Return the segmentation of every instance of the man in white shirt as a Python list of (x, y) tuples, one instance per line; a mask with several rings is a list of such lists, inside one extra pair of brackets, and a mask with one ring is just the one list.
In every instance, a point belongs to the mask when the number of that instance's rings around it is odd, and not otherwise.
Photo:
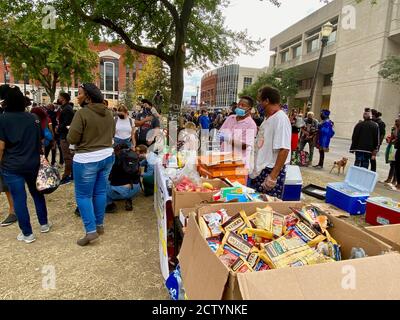
[(255, 154), (255, 162), (253, 171), (250, 175), (250, 186), (258, 191), (278, 198), (282, 198), (283, 190), (286, 174), (286, 167), (290, 162), (291, 136), (291, 126), (288, 116), (281, 110), (280, 99), (280, 94), (278, 90), (267, 86), (259, 90), (258, 99), (265, 111), (266, 116), (264, 121), (260, 126), (256, 141)]

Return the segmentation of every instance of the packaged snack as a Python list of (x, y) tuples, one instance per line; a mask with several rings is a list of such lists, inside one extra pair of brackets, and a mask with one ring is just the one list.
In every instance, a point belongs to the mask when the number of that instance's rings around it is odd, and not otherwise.
[[(228, 231), (225, 235), (222, 241), (220, 248), (226, 246), (224, 245), (228, 245), (242, 256), (247, 257), (248, 255), (254, 247), (248, 242), (236, 234), (232, 232)], [(217, 255), (221, 252), (219, 251), (218, 250)]]
[(289, 230), (295, 225), (299, 222), (299, 218), (293, 213), (292, 214), (286, 215), (284, 219), (284, 232), (285, 234), (287, 230)]
[(268, 264), (267, 264), (262, 260), (260, 259), (256, 266), (255, 265), (254, 271), (260, 271), (269, 270), (271, 269)]
[(199, 217), (198, 222), (201, 234), (205, 239), (212, 237), (211, 231), (210, 230), (207, 224), (203, 218), (204, 217)]
[(284, 217), (280, 215), (276, 214), (274, 214), (273, 219), (273, 230), (272, 230), (275, 237), (279, 237), (283, 235), (284, 219)]
[(219, 236), (221, 233), (221, 225), (229, 219), (229, 217), (225, 209), (221, 209), (214, 213), (211, 213), (203, 215), (202, 217), (207, 224), (211, 234), (211, 236)]
[(240, 255), (231, 248), (228, 247), (230, 246), (224, 245), (222, 251), (221, 249), (220, 251), (221, 245), (217, 251), (218, 252), (219, 251), (222, 253), (218, 255), (219, 259), (229, 268), (231, 267), (233, 263), (237, 260)]
[(239, 233), (241, 234), (245, 234), (248, 236), (256, 236), (261, 238), (270, 239), (270, 240), (273, 239), (273, 233), (269, 231), (262, 229), (245, 228)]
[(211, 237), (206, 239), (206, 242), (207, 240), (209, 246), (213, 252), (216, 252), (221, 244), (220, 237)]
[(232, 271), (239, 273), (241, 273), (252, 272), (253, 270), (252, 268), (243, 257), (239, 257), (232, 265), (231, 267)]
[(298, 222), (293, 228), (292, 232), (296, 234), (298, 236), (304, 241), (311, 247), (314, 247), (326, 239), (326, 237), (318, 233), (317, 231), (303, 223), (304, 222)]
[(245, 212), (241, 210), (241, 212), (232, 217), (228, 220), (221, 226), (224, 233), (229, 232), (227, 231), (233, 232), (237, 232), (246, 227), (251, 225)]
[(273, 212), (272, 208), (268, 207), (261, 209), (257, 208), (257, 214), (255, 220), (255, 224), (258, 229), (264, 229), (268, 231), (272, 231), (273, 227)]
[(258, 252), (253, 252), (248, 255), (246, 259), (246, 260), (249, 265), (253, 270), (259, 261), (260, 260)]

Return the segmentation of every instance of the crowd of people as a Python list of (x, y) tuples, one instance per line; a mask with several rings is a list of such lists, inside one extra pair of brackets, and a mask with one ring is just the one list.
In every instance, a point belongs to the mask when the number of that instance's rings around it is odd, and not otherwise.
[[(85, 231), (85, 235), (76, 242), (83, 247), (99, 238), (104, 232), (104, 214), (117, 212), (115, 201), (124, 200), (126, 211), (133, 211), (132, 200), (142, 189), (145, 195), (152, 195), (154, 188), (154, 167), (159, 149), (153, 147), (160, 136), (164, 142), (159, 106), (146, 99), (141, 100), (141, 111), (131, 116), (128, 109), (123, 103), (111, 108), (98, 87), (90, 82), (80, 85), (77, 98), (80, 108), (75, 108), (68, 93), (61, 92), (56, 102), (45, 106), (33, 104), (22, 93), (18, 87), (0, 86), (0, 192), (5, 192), (9, 203), (9, 215), (0, 225), (5, 226), (18, 222), (21, 232), (16, 239), (29, 243), (35, 241), (28, 211), (25, 188), (26, 184), (34, 202), (41, 233), (49, 232), (52, 226), (48, 219), (45, 195), (36, 190), (36, 180), (42, 157), (46, 158), (51, 165), (60, 169), (64, 166), (60, 184), (64, 185), (73, 182), (77, 207), (74, 213), (81, 217)], [(242, 96), (238, 103), (232, 103), (229, 110), (189, 112), (182, 115), (184, 126), (179, 134), (178, 149), (199, 151), (200, 145), (199, 132), (207, 132), (207, 143), (216, 138), (219, 150), (230, 153), (243, 161), (249, 173), (248, 185), (258, 191), (278, 198), (282, 198), (287, 165), (291, 163), (293, 154), (303, 152), (307, 144), (309, 149), (308, 163), (312, 164), (315, 147), (319, 150), (319, 160), (316, 169), (323, 169), (325, 153), (329, 151), (330, 143), (335, 133), (329, 110), (323, 109), (317, 118), (312, 111), (303, 116), (300, 110), (283, 108), (279, 91), (274, 88), (267, 86), (260, 89), (256, 101), (251, 96)], [(390, 164), (390, 171), (386, 182), (396, 190), (400, 190), (400, 116), (388, 136), (380, 112), (365, 108), (364, 119), (355, 126), (350, 151), (355, 153), (355, 165), (376, 171), (376, 157), (386, 137), (387, 145), (385, 156), (386, 162)]]
[[(160, 125), (159, 114), (148, 100), (142, 100), (142, 111), (135, 120), (130, 118), (126, 106), (120, 105), (115, 109), (109, 107), (100, 90), (93, 84), (89, 83), (80, 85), (77, 98), (80, 109), (75, 111), (69, 93), (61, 92), (56, 102), (45, 106), (34, 104), (24, 96), (18, 87), (4, 85), (0, 87), (0, 192), (6, 192), (9, 206), (9, 214), (1, 223), (2, 227), (18, 222), (21, 232), (16, 239), (29, 243), (36, 240), (31, 226), (25, 188), (26, 184), (34, 202), (41, 233), (48, 233), (53, 225), (48, 220), (45, 195), (37, 190), (36, 181), (42, 157), (46, 158), (51, 165), (59, 169), (64, 165), (64, 171), (59, 185), (65, 185), (73, 181), (77, 206), (75, 213), (81, 217), (86, 234), (76, 242), (79, 246), (84, 246), (97, 239), (104, 233), (104, 214), (115, 212), (114, 200), (125, 200), (125, 210), (133, 211), (132, 198), (143, 188), (145, 195), (152, 195), (154, 187), (154, 161), (148, 161), (155, 155), (147, 148), (154, 143)], [(153, 134), (147, 134), (152, 128)], [(57, 149), (59, 154), (57, 163)]]

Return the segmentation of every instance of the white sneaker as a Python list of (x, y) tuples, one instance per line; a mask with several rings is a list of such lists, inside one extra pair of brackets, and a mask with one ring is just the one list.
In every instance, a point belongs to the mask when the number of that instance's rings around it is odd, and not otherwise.
[(35, 234), (32, 234), (28, 236), (26, 236), (22, 233), (21, 233), (17, 236), (17, 240), (19, 241), (23, 241), (27, 243), (31, 243), (35, 241), (36, 239), (34, 235)]
[(41, 233), (48, 233), (50, 230), (53, 224), (50, 222), (47, 223), (49, 224), (41, 225), (40, 228)]

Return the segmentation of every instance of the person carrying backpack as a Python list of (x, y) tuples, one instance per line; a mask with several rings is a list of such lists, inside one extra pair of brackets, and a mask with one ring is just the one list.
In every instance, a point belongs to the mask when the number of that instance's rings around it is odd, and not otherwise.
[(107, 187), (107, 202), (106, 213), (112, 213), (116, 212), (117, 206), (113, 201), (118, 200), (125, 200), (125, 211), (133, 211), (132, 203), (132, 199), (140, 190), (140, 164), (139, 157), (135, 152), (131, 150), (127, 144), (118, 144), (114, 149), (116, 159), (111, 171)]

